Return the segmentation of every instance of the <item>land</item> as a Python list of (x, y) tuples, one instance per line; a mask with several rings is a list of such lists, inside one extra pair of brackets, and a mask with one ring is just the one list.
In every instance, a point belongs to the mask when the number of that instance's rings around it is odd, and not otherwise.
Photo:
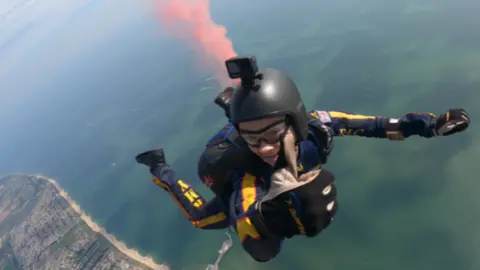
[(21, 269), (157, 269), (162, 270), (169, 267), (155, 263), (152, 258), (143, 256), (136, 251), (131, 249), (93, 222), (54, 180), (43, 176), (33, 175), (9, 175), (0, 178), (0, 268), (8, 270)]

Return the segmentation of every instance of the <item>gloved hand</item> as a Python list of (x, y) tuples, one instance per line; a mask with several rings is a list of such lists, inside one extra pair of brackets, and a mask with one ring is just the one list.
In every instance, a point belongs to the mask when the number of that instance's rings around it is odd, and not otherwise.
[(435, 132), (437, 136), (446, 136), (451, 135), (455, 133), (461, 132), (467, 129), (470, 123), (470, 119), (466, 111), (462, 109), (449, 109), (448, 112), (438, 117), (436, 121)]
[(296, 146), (293, 130), (290, 129), (281, 139), (281, 148), (278, 159), (273, 169), (274, 171), (270, 179), (270, 186), (267, 192), (254, 207), (254, 211), (251, 215), (251, 220), (253, 224), (261, 234), (272, 237), (287, 238), (297, 235), (305, 235), (309, 237), (315, 236), (328, 226), (335, 215), (337, 207), (336, 196), (336, 189), (333, 183), (334, 179), (333, 174), (325, 170), (315, 170), (299, 175), (296, 168), (298, 149)]
[(261, 214), (266, 230), (275, 235), (289, 238), (295, 235), (305, 235), (308, 237), (313, 237), (317, 235), (326, 228), (327, 228), (335, 216), (338, 205), (336, 197), (337, 195), (333, 174), (326, 170), (322, 170), (316, 175), (314, 180), (304, 185), (299, 186), (292, 190), (286, 191), (277, 196), (272, 199), (260, 202), (258, 208)]
[(160, 148), (161, 149), (156, 149), (147, 151), (139, 154), (135, 157), (137, 163), (145, 165), (151, 169), (156, 167), (158, 165), (166, 165), (166, 161), (165, 157), (164, 150)]
[(174, 180), (174, 173), (173, 171), (166, 162), (165, 154), (163, 149), (155, 149), (151, 150), (138, 154), (135, 158), (137, 163), (145, 165), (149, 167), (150, 171), (154, 176), (153, 181), (156, 185), (166, 190), (173, 185)]

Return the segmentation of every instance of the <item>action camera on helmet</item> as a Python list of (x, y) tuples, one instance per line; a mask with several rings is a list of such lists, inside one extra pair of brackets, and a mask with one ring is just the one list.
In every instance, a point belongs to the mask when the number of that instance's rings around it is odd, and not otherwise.
[(230, 78), (235, 79), (240, 78), (243, 85), (250, 85), (254, 84), (254, 80), (260, 76), (259, 71), (257, 63), (255, 56), (249, 56), (245, 57), (234, 57), (227, 60), (225, 62), (226, 67)]

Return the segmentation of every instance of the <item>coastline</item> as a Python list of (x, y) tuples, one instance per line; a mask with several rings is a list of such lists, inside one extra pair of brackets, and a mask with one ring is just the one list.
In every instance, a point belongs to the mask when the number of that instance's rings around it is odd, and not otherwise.
[(104, 228), (100, 226), (88, 215), (81, 208), (79, 204), (75, 202), (63, 188), (58, 184), (56, 180), (43, 175), (37, 174), (20, 174), (17, 173), (13, 174), (9, 174), (4, 176), (19, 175), (27, 175), (31, 177), (34, 177), (38, 180), (44, 180), (51, 184), (58, 192), (61, 197), (67, 201), (70, 206), (80, 217), (91, 230), (95, 232), (100, 234), (122, 253), (133, 260), (146, 266), (154, 270), (169, 270), (169, 265), (156, 263), (151, 256), (147, 256), (141, 255), (139, 251), (128, 247), (125, 243), (119, 240), (113, 235), (107, 232)]

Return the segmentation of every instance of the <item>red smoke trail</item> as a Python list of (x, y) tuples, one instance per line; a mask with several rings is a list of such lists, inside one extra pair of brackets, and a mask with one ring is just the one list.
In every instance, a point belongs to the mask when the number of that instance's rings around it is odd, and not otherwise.
[(176, 36), (185, 40), (200, 53), (200, 59), (201, 67), (212, 68), (215, 72), (217, 81), (223, 86), (231, 82), (228, 77), (225, 68), (224, 61), (229, 58), (237, 55), (232, 46), (232, 42), (226, 35), (226, 29), (222, 26), (218, 25), (212, 20), (209, 10), (209, 0), (157, 0), (157, 13), (160, 21), (166, 29)]

